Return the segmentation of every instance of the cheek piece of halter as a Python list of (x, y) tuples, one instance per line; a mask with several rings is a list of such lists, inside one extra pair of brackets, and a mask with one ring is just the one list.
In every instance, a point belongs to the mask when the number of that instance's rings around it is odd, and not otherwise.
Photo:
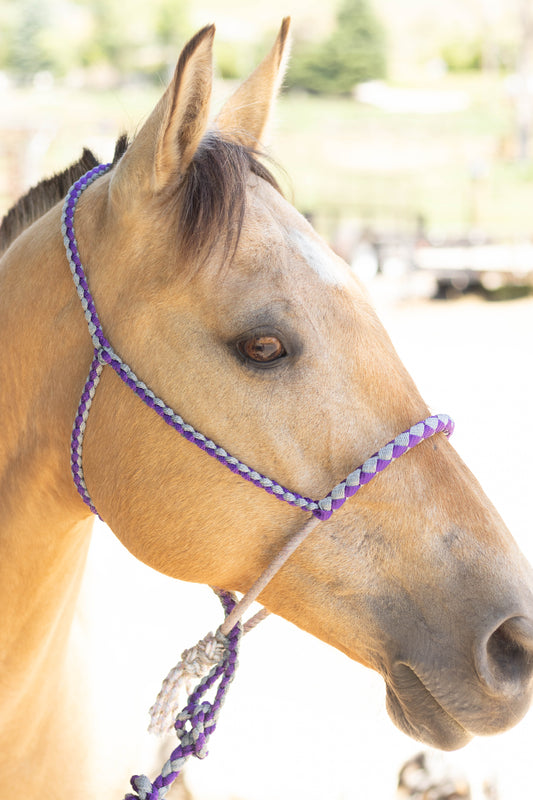
[[(99, 177), (111, 169), (112, 164), (103, 164), (89, 171), (72, 186), (63, 205), (62, 228), (67, 257), (94, 347), (94, 355), (78, 408), (71, 439), (71, 470), (78, 492), (94, 514), (98, 514), (86, 485), (82, 463), (83, 440), (90, 408), (104, 367), (109, 366), (136, 395), (178, 433), (231, 470), (279, 499), (310, 513), (311, 517), (290, 540), (242, 599), (238, 602), (232, 593), (216, 589), (224, 609), (225, 619), (214, 635), (210, 633), (194, 647), (185, 651), (179, 664), (171, 670), (150, 713), (152, 719), (150, 730), (162, 733), (174, 728), (180, 742), (153, 783), (145, 775), (135, 776), (130, 780), (135, 793), (126, 795), (125, 800), (159, 800), (164, 797), (189, 756), (205, 757), (208, 737), (215, 729), (219, 711), (235, 671), (240, 636), (258, 622), (268, 612), (261, 612), (243, 626), (240, 621), (244, 613), (279, 569), (319, 522), (328, 519), (344, 502), (394, 461), (424, 440), (441, 431), (450, 436), (455, 425), (449, 416), (442, 414), (431, 416), (401, 433), (372, 456), (321, 500), (314, 500), (291, 491), (246, 465), (187, 423), (146, 385), (118, 355), (104, 335), (79, 255), (74, 229), (74, 214), (78, 200), (83, 191)], [(178, 715), (180, 689), (201, 678), (184, 708)], [(213, 702), (201, 701), (203, 696), (211, 688), (214, 694)]]

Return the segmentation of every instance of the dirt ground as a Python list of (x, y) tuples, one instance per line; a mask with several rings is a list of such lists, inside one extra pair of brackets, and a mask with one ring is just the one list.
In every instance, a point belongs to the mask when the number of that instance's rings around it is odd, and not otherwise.
[[(394, 800), (399, 766), (423, 748), (394, 729), (385, 712), (382, 679), (280, 619), (270, 618), (243, 642), (240, 669), (211, 744), (209, 759), (191, 764), (186, 778), (194, 800)], [(496, 505), (529, 560), (533, 562), (533, 464), (533, 427), (530, 414), (533, 410), (533, 298), (495, 304), (473, 298), (449, 302), (399, 300), (399, 286), (374, 285), (375, 302), (399, 352), (433, 411), (450, 413), (456, 421), (455, 446)], [(143, 730), (147, 723), (146, 714), (162, 679), (182, 651), (218, 624), (221, 613), (207, 588), (173, 582), (138, 564), (121, 548), (103, 525), (97, 527), (84, 587), (92, 608), (83, 623), (93, 638), (90, 659), (100, 687), (95, 701), (115, 709), (117, 748), (124, 750), (130, 730)], [(471, 782), (473, 800), (486, 800), (483, 785), (487, 780), (497, 787), (497, 800), (531, 800), (533, 779), (530, 749), (533, 733), (533, 711), (516, 729), (500, 736), (477, 740), (459, 753), (443, 755), (445, 761), (465, 769)], [(132, 751), (135, 772), (146, 770), (143, 749)]]

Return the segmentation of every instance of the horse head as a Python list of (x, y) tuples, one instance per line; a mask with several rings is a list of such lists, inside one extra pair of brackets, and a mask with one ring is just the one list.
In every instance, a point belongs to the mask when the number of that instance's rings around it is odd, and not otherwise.
[[(121, 158), (83, 193), (76, 212), (76, 236), (102, 326), (113, 347), (151, 389), (196, 428), (245, 463), (303, 497), (321, 497), (383, 444), (430, 413), (395, 351), (358, 280), (282, 194), (262, 153), (262, 142), (284, 68), (289, 21), (284, 22), (272, 51), (210, 124), (213, 27), (204, 28), (185, 46), (167, 91)], [(260, 595), (263, 605), (381, 674), (386, 682), (388, 711), (398, 726), (417, 739), (447, 750), (462, 746), (475, 734), (490, 734), (515, 724), (527, 710), (533, 685), (533, 580), (531, 571), (496, 511), (446, 438), (439, 433), (397, 461), (317, 527)], [(281, 547), (305, 523), (305, 513), (244, 482), (182, 438), (142, 403), (112, 371), (105, 371), (87, 423), (84, 448), (84, 476), (97, 510), (134, 556), (170, 576), (245, 592)], [(77, 360), (87, 370), (92, 345), (77, 310)], [(70, 487), (70, 502), (80, 516), (89, 513)]]

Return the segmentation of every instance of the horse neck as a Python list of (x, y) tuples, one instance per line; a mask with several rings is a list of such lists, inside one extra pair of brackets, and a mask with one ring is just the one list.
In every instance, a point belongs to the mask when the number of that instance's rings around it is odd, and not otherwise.
[(0, 737), (0, 776), (3, 754), (39, 746), (39, 731), (49, 729), (49, 716), (60, 708), (59, 697), (64, 688), (67, 649), (74, 609), (87, 552), (91, 523), (71, 483), (69, 467), (69, 438), (77, 401), (90, 360), (91, 348), (62, 247), (60, 231), (60, 211), (57, 207), (19, 236), (0, 262), (0, 318), (2, 326), (2, 357), (0, 361), (0, 417), (2, 424), (0, 443), (0, 644), (2, 679), (0, 686), (0, 716), (3, 722)]

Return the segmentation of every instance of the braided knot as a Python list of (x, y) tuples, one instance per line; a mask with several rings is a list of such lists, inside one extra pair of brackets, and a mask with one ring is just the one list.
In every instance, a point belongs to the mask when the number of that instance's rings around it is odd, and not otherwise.
[[(238, 622), (226, 636), (220, 630), (215, 634), (208, 634), (195, 648), (185, 651), (183, 658), (190, 668), (183, 670), (184, 665), (180, 663), (171, 673), (161, 696), (156, 704), (155, 715), (157, 722), (160, 713), (167, 714), (169, 709), (165, 707), (168, 700), (168, 688), (174, 689), (179, 677), (183, 678), (183, 672), (205, 671), (209, 665), (215, 663), (193, 691), (186, 706), (177, 716), (174, 726), (179, 743), (172, 752), (153, 783), (144, 775), (131, 777), (131, 785), (136, 794), (127, 794), (124, 800), (163, 800), (188, 758), (193, 755), (201, 759), (207, 755), (207, 741), (215, 729), (219, 713), (235, 673), (239, 641), (242, 634), (242, 627)], [(226, 619), (236, 605), (236, 598), (231, 593), (216, 590), (223, 606)], [(215, 694), (212, 702), (202, 701), (202, 697), (210, 690)]]
[(211, 703), (204, 701), (191, 707), (190, 704), (187, 709), (180, 713), (177, 718), (175, 723), (176, 735), (180, 741), (184, 755), (193, 755), (199, 759), (205, 758), (208, 754), (207, 747), (207, 741), (210, 734), (212, 733), (216, 726), (214, 719), (215, 711)]
[(133, 789), (135, 790), (136, 794), (127, 794), (123, 800), (159, 800), (159, 791), (153, 785), (146, 775), (136, 775), (131, 778), (130, 782)]
[(208, 755), (207, 742), (210, 735), (216, 727), (216, 718), (217, 708), (207, 701), (202, 702), (190, 702), (186, 708), (178, 715), (175, 724), (176, 734), (179, 741), (178, 747), (173, 751), (157, 779), (153, 784), (146, 775), (137, 775), (132, 777), (130, 783), (136, 794), (127, 794), (124, 800), (162, 800), (168, 792), (170, 785), (177, 776), (188, 758), (192, 756), (202, 759)]

